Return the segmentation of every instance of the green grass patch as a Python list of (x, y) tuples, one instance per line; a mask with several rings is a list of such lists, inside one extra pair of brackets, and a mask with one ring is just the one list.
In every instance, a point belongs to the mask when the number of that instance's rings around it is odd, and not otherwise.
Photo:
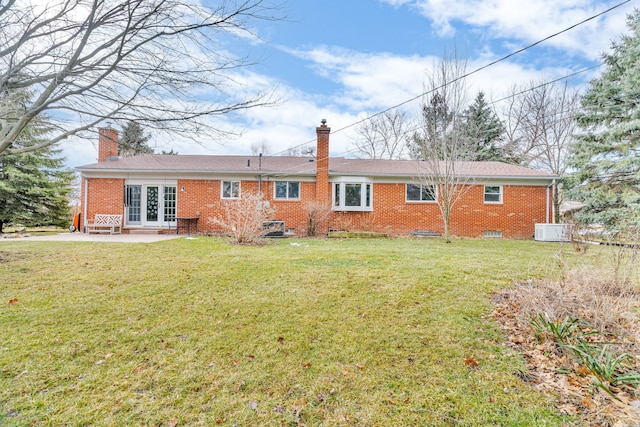
[(549, 261), (559, 246), (525, 241), (462, 240), (448, 245), (441, 240), (413, 239), (277, 240), (266, 246), (233, 246), (218, 238), (198, 238), (143, 244), (75, 242), (0, 242), (0, 425), (159, 425), (345, 425), (382, 426), (413, 425), (560, 425), (566, 420), (558, 415), (550, 397), (534, 390), (515, 374), (526, 369), (521, 357), (504, 346), (499, 326), (489, 318), (492, 293), (517, 281), (549, 275)]
[(332, 231), (328, 233), (328, 238), (362, 238), (367, 239), (382, 238), (386, 238), (388, 237), (386, 233), (373, 232), (359, 231)]

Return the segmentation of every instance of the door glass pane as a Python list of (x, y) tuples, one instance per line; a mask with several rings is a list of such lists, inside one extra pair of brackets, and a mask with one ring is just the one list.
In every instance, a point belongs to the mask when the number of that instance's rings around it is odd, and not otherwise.
[(127, 223), (140, 223), (141, 219), (141, 185), (127, 185), (126, 188), (126, 198), (125, 202), (127, 209)]
[(147, 203), (146, 216), (146, 220), (151, 222), (158, 221), (158, 186), (152, 187), (147, 187), (147, 195), (146, 199)]
[(164, 222), (174, 222), (176, 214), (176, 187), (164, 187)]

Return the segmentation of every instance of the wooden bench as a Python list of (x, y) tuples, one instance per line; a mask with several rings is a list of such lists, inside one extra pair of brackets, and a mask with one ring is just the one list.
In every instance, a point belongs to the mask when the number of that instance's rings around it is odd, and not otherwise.
[(122, 215), (108, 214), (96, 214), (93, 221), (88, 221), (86, 225), (86, 233), (98, 233), (121, 234), (122, 226)]

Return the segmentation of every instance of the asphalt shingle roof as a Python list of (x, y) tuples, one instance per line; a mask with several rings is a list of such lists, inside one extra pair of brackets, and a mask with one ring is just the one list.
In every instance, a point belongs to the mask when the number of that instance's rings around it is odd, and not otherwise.
[[(178, 155), (146, 154), (77, 167), (82, 172), (101, 171), (188, 173), (272, 174), (277, 175), (316, 175), (316, 159), (308, 157), (263, 156), (261, 160), (258, 156), (179, 155)], [(396, 176), (412, 176), (429, 173), (429, 162), (410, 160), (389, 160), (355, 159), (332, 157), (329, 163), (329, 175)], [(474, 177), (483, 177), (542, 178), (553, 179), (555, 175), (520, 166), (499, 162), (457, 162), (457, 173)]]

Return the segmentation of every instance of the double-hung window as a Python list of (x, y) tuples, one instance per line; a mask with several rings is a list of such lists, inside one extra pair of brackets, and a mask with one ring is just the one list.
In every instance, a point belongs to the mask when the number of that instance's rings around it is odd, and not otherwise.
[(344, 211), (372, 211), (372, 185), (371, 181), (365, 178), (351, 178), (347, 180), (339, 180), (333, 183), (333, 209)]
[(503, 199), (502, 186), (488, 186), (484, 185), (484, 203), (494, 203), (498, 204), (502, 203)]
[(274, 188), (275, 193), (274, 198), (280, 200), (299, 200), (300, 196), (300, 183), (293, 181), (276, 181)]
[(240, 181), (222, 181), (221, 190), (221, 199), (235, 199), (239, 198), (240, 194)]
[(406, 184), (406, 201), (417, 202), (432, 202), (436, 201), (436, 188), (434, 185), (418, 184)]

